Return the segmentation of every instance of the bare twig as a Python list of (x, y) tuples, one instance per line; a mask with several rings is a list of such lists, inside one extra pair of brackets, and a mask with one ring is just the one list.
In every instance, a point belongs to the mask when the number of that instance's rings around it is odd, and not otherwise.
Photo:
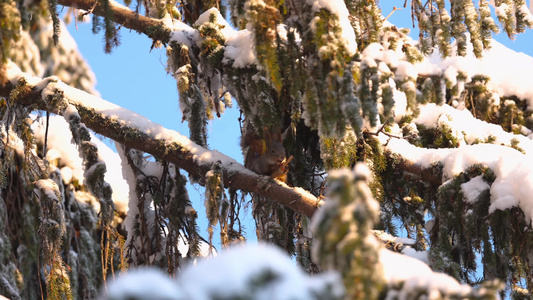
[(388, 14), (390, 15), (386, 15), (388, 16), (382, 20), (385, 21), (390, 17), (391, 17), (394, 12), (398, 10), (400, 10), (403, 8), (398, 8), (395, 6), (394, 5), (393, 10)]

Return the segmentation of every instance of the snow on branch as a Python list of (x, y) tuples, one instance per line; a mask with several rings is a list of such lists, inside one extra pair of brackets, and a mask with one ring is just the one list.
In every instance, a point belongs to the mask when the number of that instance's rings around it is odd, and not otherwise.
[[(337, 273), (331, 272), (307, 275), (282, 252), (277, 247), (267, 244), (252, 245), (246, 244), (231, 247), (216, 257), (200, 261), (196, 264), (185, 267), (178, 279), (171, 279), (159, 269), (141, 268), (122, 273), (117, 278), (102, 295), (107, 299), (124, 299), (125, 294), (131, 298), (206, 299), (213, 295), (223, 295), (227, 298), (249, 298), (253, 295), (267, 295), (271, 299), (344, 299), (344, 288)], [(410, 299), (430, 295), (435, 299), (481, 299), (490, 298), (491, 292), (490, 285), (497, 285), (493, 282), (479, 289), (472, 288), (466, 284), (460, 283), (450, 276), (442, 273), (433, 272), (429, 266), (417, 260), (382, 248), (377, 254), (384, 265), (384, 278), (387, 282), (388, 290), (385, 299)], [(248, 283), (251, 279), (265, 277), (265, 274), (271, 274), (273, 280), (257, 280), (257, 284), (251, 288)], [(224, 270), (224, 272), (215, 272), (211, 270)]]
[[(28, 107), (35, 105), (39, 109), (58, 114), (68, 113), (66, 109), (71, 104), (77, 109), (83, 123), (95, 132), (112, 139), (128, 147), (140, 150), (151, 154), (158, 158), (168, 161), (185, 170), (194, 178), (202, 184), (207, 172), (211, 170), (213, 164), (219, 162), (223, 170), (224, 186), (259, 194), (308, 216), (312, 216), (319, 203), (316, 197), (300, 188), (293, 188), (264, 176), (257, 175), (234, 160), (215, 150), (211, 151), (199, 146), (177, 132), (163, 127), (133, 112), (65, 84), (55, 77), (51, 77), (43, 79), (22, 73), (14, 64), (10, 63), (7, 69), (7, 77), (11, 81), (0, 87), (0, 96), (8, 97), (13, 90), (18, 89), (17, 103)], [(59, 94), (63, 95), (63, 103), (49, 103), (50, 98), (56, 99)], [(53, 95), (57, 97), (47, 97)]]
[(485, 297), (490, 298), (490, 287), (497, 287), (498, 283), (494, 281), (490, 282), (483, 287), (477, 290), (464, 283), (460, 283), (452, 277), (446, 274), (433, 271), (429, 266), (420, 260), (385, 249), (381, 249), (379, 253), (380, 261), (383, 266), (384, 278), (388, 285), (387, 299), (417, 299), (414, 294), (418, 295), (423, 294), (432, 295), (435, 299), (444, 298), (448, 299), (450, 298), (467, 299), (475, 295), (481, 298)]
[(533, 218), (533, 201), (530, 196), (533, 192), (533, 171), (531, 167), (533, 163), (531, 157), (507, 146), (488, 144), (465, 145), (458, 148), (436, 149), (419, 148), (402, 139), (390, 139), (386, 147), (391, 155), (399, 155), (406, 163), (405, 164), (421, 170), (427, 169), (439, 161), (443, 166), (443, 181), (451, 178), (465, 171), (470, 167), (479, 164), (483, 165), (491, 169), (496, 177), (490, 188), (491, 202), (488, 213), (492, 213), (498, 210), (505, 210), (516, 206), (520, 207), (524, 214), (527, 222), (531, 222)]
[[(487, 142), (498, 145), (503, 145), (516, 148), (525, 154), (533, 154), (533, 141), (529, 138), (521, 134), (515, 134), (504, 131), (501, 125), (494, 124), (475, 118), (469, 110), (460, 110), (445, 104), (440, 106), (432, 103), (420, 106), (420, 115), (413, 121), (417, 124), (423, 125), (427, 128), (439, 128), (446, 127), (450, 130), (452, 135), (457, 139), (459, 145)], [(524, 132), (529, 134), (531, 132)]]

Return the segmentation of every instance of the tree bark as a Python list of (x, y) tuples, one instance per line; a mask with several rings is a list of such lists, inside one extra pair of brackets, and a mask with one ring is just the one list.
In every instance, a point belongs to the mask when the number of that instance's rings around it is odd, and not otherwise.
[[(136, 32), (145, 34), (154, 40), (158, 40), (165, 44), (169, 42), (171, 29), (164, 24), (162, 20), (155, 19), (143, 16), (111, 0), (109, 2), (109, 9), (111, 13), (108, 17), (113, 21), (129, 29), (135, 30)], [(99, 16), (105, 17), (107, 14), (101, 1), (94, 0), (59, 0), (57, 4), (85, 10)]]
[[(206, 173), (212, 169), (214, 162), (206, 163), (198, 160), (190, 148), (175, 141), (171, 141), (155, 137), (135, 127), (126, 125), (118, 119), (105, 114), (97, 112), (91, 107), (85, 106), (75, 99), (70, 99), (66, 97), (62, 98), (69, 104), (75, 106), (84, 124), (96, 133), (107, 137), (128, 147), (140, 150), (172, 163), (188, 172), (192, 178), (197, 178), (201, 184)], [(233, 160), (224, 160), (230, 163), (222, 164), (222, 171), (225, 186), (262, 195), (307, 216), (311, 217), (319, 205), (319, 200), (311, 194), (291, 187), (267, 177), (255, 174)], [(23, 88), (17, 87), (9, 82), (4, 85), (0, 85), (0, 97), (9, 98), (13, 90), (17, 88), (16, 99), (12, 99), (17, 104), (59, 114), (63, 113), (56, 107), (52, 107), (43, 100), (42, 92), (51, 83), (57, 79), (53, 79), (46, 84), (31, 85), (26, 83)], [(189, 141), (203, 151), (209, 152), (207, 156), (216, 157), (221, 155), (205, 149)], [(101, 102), (106, 100), (97, 99)], [(79, 93), (85, 93), (78, 90)]]
[(435, 172), (436, 171), (429, 168), (425, 168), (403, 157), (396, 153), (393, 153), (385, 148), (385, 155), (389, 163), (393, 164), (394, 168), (412, 174), (416, 176), (422, 180), (434, 186), (439, 186), (443, 183), (441, 171)]

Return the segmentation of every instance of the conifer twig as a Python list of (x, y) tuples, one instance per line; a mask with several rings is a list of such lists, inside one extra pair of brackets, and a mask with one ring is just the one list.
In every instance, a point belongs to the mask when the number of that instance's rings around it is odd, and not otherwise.
[(380, 127), (376, 132), (372, 132), (368, 131), (366, 133), (370, 135), (374, 135), (377, 136), (381, 133), (391, 138), (403, 139), (404, 137), (399, 136), (389, 133), (385, 131), (384, 130), (385, 125), (386, 127), (386, 123), (383, 123)]

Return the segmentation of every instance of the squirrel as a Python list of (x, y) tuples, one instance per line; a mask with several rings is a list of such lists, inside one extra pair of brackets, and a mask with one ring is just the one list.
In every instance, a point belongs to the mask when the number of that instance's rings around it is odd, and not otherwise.
[(259, 137), (253, 130), (248, 130), (241, 138), (241, 147), (246, 154), (245, 159), (245, 167), (261, 175), (266, 175), (285, 182), (288, 169), (288, 164), (292, 158), (287, 159), (285, 149), (282, 143), (282, 137), (280, 131), (266, 130), (265, 129), (263, 134), (264, 138)]

